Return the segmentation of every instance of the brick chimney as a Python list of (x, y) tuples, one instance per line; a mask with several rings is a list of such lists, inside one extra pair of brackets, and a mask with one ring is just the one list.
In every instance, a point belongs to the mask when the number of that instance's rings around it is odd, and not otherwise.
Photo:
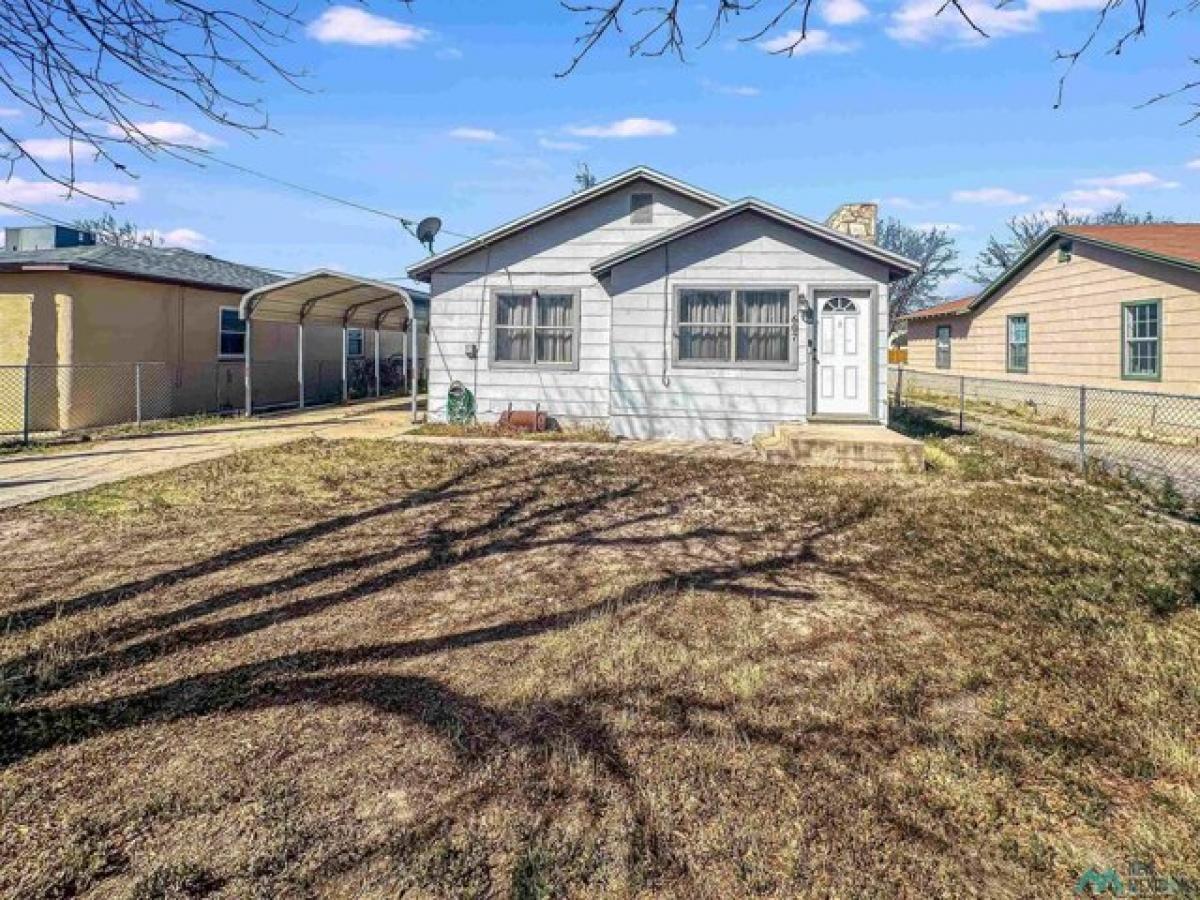
[(825, 224), (835, 230), (862, 241), (873, 244), (876, 242), (876, 234), (878, 211), (877, 204), (868, 202), (842, 204), (828, 217)]

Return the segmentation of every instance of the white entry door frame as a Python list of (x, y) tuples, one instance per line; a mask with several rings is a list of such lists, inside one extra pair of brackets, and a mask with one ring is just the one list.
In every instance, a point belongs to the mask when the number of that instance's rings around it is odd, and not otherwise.
[(869, 286), (815, 286), (811, 292), (812, 327), (810, 363), (810, 415), (873, 419), (875, 387), (878, 363), (876, 349), (877, 338), (875, 325), (876, 291)]

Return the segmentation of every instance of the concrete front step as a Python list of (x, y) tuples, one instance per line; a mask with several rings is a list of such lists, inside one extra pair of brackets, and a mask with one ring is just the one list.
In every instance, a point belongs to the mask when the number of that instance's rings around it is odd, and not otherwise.
[(921, 471), (924, 465), (924, 449), (921, 443), (876, 424), (841, 424), (785, 423), (776, 426), (772, 432), (754, 437), (754, 446), (766, 461), (783, 464), (857, 470), (886, 471)]

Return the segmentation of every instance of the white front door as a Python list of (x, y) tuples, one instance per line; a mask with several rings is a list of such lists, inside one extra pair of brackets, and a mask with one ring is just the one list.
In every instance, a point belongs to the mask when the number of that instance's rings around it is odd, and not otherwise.
[(869, 295), (849, 292), (826, 291), (815, 294), (816, 320), (815, 409), (818, 414), (867, 415), (869, 411), (869, 379), (871, 352), (868, 327)]

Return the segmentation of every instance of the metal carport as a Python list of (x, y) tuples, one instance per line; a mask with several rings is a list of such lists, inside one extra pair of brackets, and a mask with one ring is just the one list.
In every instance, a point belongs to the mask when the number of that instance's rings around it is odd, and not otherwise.
[(342, 402), (348, 402), (348, 379), (347, 330), (352, 327), (374, 331), (374, 362), (375, 396), (380, 394), (380, 355), (379, 332), (384, 331), (408, 332), (409, 338), (409, 359), (412, 374), (411, 399), (413, 421), (417, 420), (418, 331), (413, 300), (401, 286), (319, 268), (311, 272), (256, 288), (243, 295), (240, 305), (240, 318), (246, 322), (244, 373), (246, 415), (252, 414), (252, 363), (251, 354), (253, 323), (265, 321), (297, 325), (297, 378), (300, 408), (304, 408), (304, 334), (306, 325), (341, 327), (341, 372)]

